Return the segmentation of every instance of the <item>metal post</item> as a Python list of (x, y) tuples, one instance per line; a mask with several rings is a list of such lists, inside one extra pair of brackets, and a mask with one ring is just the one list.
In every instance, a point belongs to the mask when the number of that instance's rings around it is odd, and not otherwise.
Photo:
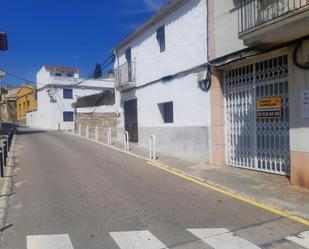
[(11, 149), (11, 145), (13, 137), (13, 131), (14, 130), (10, 129), (9, 136), (9, 151)]
[(123, 137), (124, 151), (128, 150), (126, 148), (126, 132), (125, 134), (124, 132)]
[(86, 125), (86, 138), (89, 138), (89, 127), (90, 126)]
[(126, 135), (127, 149), (128, 153), (130, 151), (129, 144), (129, 134), (126, 130)]
[(5, 161), (5, 157), (4, 152), (5, 150), (4, 141), (2, 142), (1, 153), (1, 160), (3, 164), (3, 166), (6, 166)]
[(98, 141), (99, 141), (98, 127), (97, 125), (95, 128), (95, 140)]
[(79, 128), (78, 132), (79, 136), (81, 136), (81, 132), (82, 128), (81, 124), (79, 124)]
[(7, 165), (6, 160), (7, 155), (6, 154), (7, 149), (6, 148), (7, 144), (6, 143), (6, 136), (3, 141), (2, 150), (3, 154), (2, 152), (3, 158), (3, 160), (4, 164), (2, 165), (6, 166)]
[(9, 137), (10, 136), (6, 135), (6, 157), (8, 157), (9, 149)]
[(156, 160), (156, 138), (154, 134), (153, 137), (153, 160)]
[(123, 138), (124, 148), (125, 151), (129, 151), (129, 133), (126, 131), (125, 130)]
[(149, 158), (151, 161), (152, 157), (152, 137), (151, 135), (149, 142)]
[(107, 144), (110, 146), (112, 146), (112, 142), (111, 135), (112, 131), (111, 133), (111, 128), (108, 128), (107, 131)]
[(156, 139), (155, 135), (151, 135), (149, 142), (149, 159), (152, 160), (156, 160)]
[(0, 149), (0, 153), (1, 157), (0, 162), (0, 167), (1, 177), (4, 177), (4, 170), (3, 166), (4, 166), (2, 154), (2, 149)]

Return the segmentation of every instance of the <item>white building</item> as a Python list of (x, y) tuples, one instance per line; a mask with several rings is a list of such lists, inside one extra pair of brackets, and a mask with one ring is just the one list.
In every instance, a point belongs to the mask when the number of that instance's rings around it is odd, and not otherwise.
[(48, 66), (44, 65), (37, 74), (37, 82), (38, 86), (37, 97), (37, 111), (31, 112), (27, 114), (27, 124), (29, 127), (54, 130), (58, 129), (65, 130), (74, 130), (75, 111), (71, 104), (75, 103), (78, 97), (110, 91), (113, 91), (114, 87), (114, 79), (106, 78), (108, 79), (90, 79), (84, 80), (79, 77), (78, 69), (73, 68), (53, 66)]
[(249, 1), (241, 0), (209, 0), (209, 27), (209, 60), (212, 64), (214, 73), (211, 94), (212, 101), (211, 114), (213, 129), (212, 137), (214, 152), (213, 156), (215, 164), (227, 165), (289, 176), (292, 184), (309, 188), (309, 39), (309, 0), (281, 0), (267, 1), (253, 0)]
[(182, 0), (180, 1), (171, 1), (149, 20), (114, 48), (115, 56), (115, 76), (117, 80), (117, 95), (116, 99), (120, 108), (120, 117), (118, 131), (119, 139), (122, 138), (124, 130), (129, 131), (130, 142), (135, 142), (144, 147), (148, 147), (150, 137), (153, 133), (156, 137), (158, 151), (185, 158), (198, 161), (210, 161), (210, 155), (210, 96), (204, 84), (207, 77), (207, 6), (206, 0)]

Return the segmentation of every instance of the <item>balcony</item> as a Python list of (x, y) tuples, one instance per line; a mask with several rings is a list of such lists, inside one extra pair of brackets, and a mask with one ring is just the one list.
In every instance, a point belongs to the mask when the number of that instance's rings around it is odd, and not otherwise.
[(136, 66), (134, 62), (130, 63), (125, 63), (120, 66), (115, 70), (116, 82), (116, 88), (120, 91), (122, 91), (130, 89), (136, 87)]
[(70, 81), (74, 82), (75, 80), (75, 82), (79, 79), (72, 77), (57, 76), (53, 76), (52, 79), (54, 81)]
[(241, 5), (239, 11), (239, 38), (243, 40), (246, 46), (265, 47), (269, 47), (274, 45), (291, 41), (308, 35), (309, 19), (309, 0), (241, 0)]

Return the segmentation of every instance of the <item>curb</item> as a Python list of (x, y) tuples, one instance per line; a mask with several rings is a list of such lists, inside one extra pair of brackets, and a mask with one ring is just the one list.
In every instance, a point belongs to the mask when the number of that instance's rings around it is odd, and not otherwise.
[(6, 217), (9, 201), (9, 197), (12, 192), (13, 186), (13, 169), (15, 165), (14, 159), (12, 157), (15, 153), (15, 144), (16, 136), (15, 134), (12, 141), (11, 150), (9, 153), (8, 162), (7, 166), (3, 167), (5, 168), (5, 174), (4, 183), (1, 191), (0, 204), (0, 234), (5, 226), (6, 218)]
[(195, 183), (226, 195), (238, 200), (246, 203), (260, 208), (268, 211), (278, 215), (298, 222), (305, 225), (309, 226), (309, 219), (286, 211), (281, 208), (274, 205), (263, 202), (251, 197), (244, 194), (238, 193), (233, 190), (211, 181), (189, 174), (186, 172), (172, 167), (157, 161), (151, 160), (148, 158), (134, 154), (106, 144), (93, 139), (81, 136), (78, 134), (67, 132), (67, 134), (88, 140), (93, 142), (104, 146), (113, 150), (126, 154), (135, 158), (143, 160), (148, 164), (152, 166), (170, 173), (177, 176)]

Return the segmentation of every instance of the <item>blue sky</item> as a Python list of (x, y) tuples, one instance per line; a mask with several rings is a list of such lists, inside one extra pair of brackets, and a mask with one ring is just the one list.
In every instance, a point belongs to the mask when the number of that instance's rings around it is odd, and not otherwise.
[[(76, 60), (74, 57), (78, 56), (77, 64), (81, 71), (81, 76), (85, 75), (94, 70), (96, 62), (101, 62), (110, 55), (110, 49), (146, 20), (165, 4), (168, 0), (61, 0), (20, 0), (16, 1), (10, 0), (1, 0), (0, 5), (1, 10), (0, 15), (0, 31), (8, 32), (9, 51), (0, 51), (0, 69), (13, 73), (30, 80), (35, 81), (35, 74), (43, 64), (70, 66), (74, 66)], [(25, 83), (20, 80), (15, 79), (11, 77), (6, 77), (3, 81), (9, 83), (18, 84)]]

